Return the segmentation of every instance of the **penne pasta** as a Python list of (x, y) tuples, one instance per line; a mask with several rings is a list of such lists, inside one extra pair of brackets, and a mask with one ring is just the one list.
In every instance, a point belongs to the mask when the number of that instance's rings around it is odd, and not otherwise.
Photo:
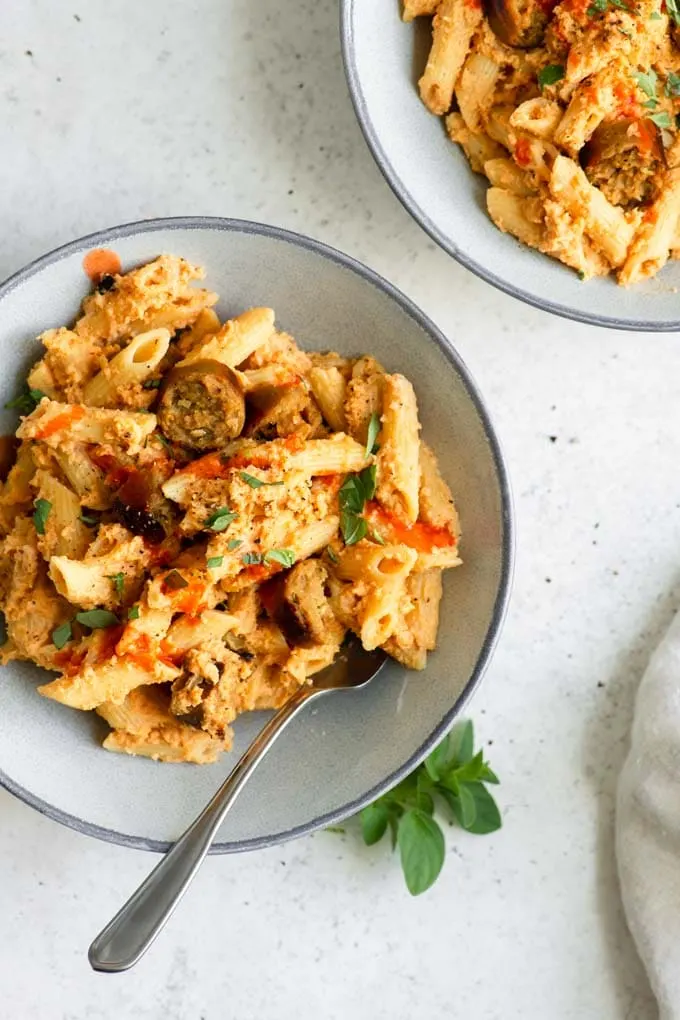
[(158, 328), (151, 331), (139, 334), (110, 361), (103, 370), (87, 383), (84, 390), (83, 403), (95, 407), (115, 406), (120, 397), (121, 391), (132, 384), (140, 384), (151, 377), (167, 352), (170, 341), (170, 331), (166, 328)]
[(483, 18), (481, 7), (462, 0), (441, 0), (434, 18), (432, 46), (425, 71), (419, 82), (419, 87), (421, 98), (430, 111), (438, 115), (447, 114), (452, 102), (455, 83), (462, 68), (474, 33)]
[(418, 518), (419, 452), (419, 435), (420, 427), (416, 399), (412, 385), (402, 375), (386, 375), (384, 382), (382, 428), (380, 436), (380, 449), (377, 456), (378, 476), (377, 497), (379, 501), (411, 522), (415, 522)]
[[(85, 300), (76, 324), (43, 333), (44, 355), (30, 375), (46, 389), (26, 395), (37, 406), (19, 422), (17, 459), (0, 488), (0, 606), (8, 628), (0, 663), (24, 658), (58, 674), (39, 688), (39, 694), (73, 709), (96, 712), (111, 728), (103, 743), (107, 750), (169, 762), (211, 763), (231, 746), (233, 721), (244, 712), (280, 707), (315, 674), (333, 663), (350, 628), (369, 650), (383, 645), (399, 661), (419, 669), (436, 637), (439, 567), (457, 565), (459, 525), (453, 499), (430, 448), (421, 443), (416, 394), (405, 376), (388, 373), (374, 357), (302, 351), (291, 336), (274, 330), (274, 311), (257, 307), (222, 325), (210, 307), (216, 296), (194, 287), (203, 270), (171, 255), (110, 279)], [(500, 149), (482, 130), (474, 135), (480, 156)]]
[(233, 368), (242, 364), (253, 352), (266, 343), (274, 331), (274, 312), (267, 308), (254, 308), (229, 321), (215, 334), (194, 347), (180, 364), (187, 364), (203, 360), (214, 360)]

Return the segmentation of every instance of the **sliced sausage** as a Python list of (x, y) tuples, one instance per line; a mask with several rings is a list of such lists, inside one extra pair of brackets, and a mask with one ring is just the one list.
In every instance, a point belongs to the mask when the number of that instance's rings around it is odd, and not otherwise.
[(217, 449), (241, 434), (245, 420), (245, 399), (236, 375), (230, 367), (213, 360), (202, 360), (187, 364), (179, 364), (169, 372), (161, 387), (157, 411), (159, 424), (163, 432), (171, 441), (193, 450), (203, 451)]
[(659, 175), (664, 167), (664, 153), (661, 132), (649, 119), (636, 120), (623, 119), (601, 125), (594, 133), (583, 152), (582, 159), (585, 172), (591, 183), (598, 187), (611, 203), (623, 207), (632, 207), (652, 201), (656, 196)]

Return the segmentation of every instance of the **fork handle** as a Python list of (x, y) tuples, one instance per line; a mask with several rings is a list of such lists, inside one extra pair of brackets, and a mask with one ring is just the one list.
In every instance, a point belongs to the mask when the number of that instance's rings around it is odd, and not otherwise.
[(116, 915), (94, 940), (88, 954), (90, 964), (96, 971), (119, 972), (128, 969), (138, 962), (165, 925), (199, 869), (222, 822), (251, 774), (281, 733), (309, 699), (319, 692), (304, 686), (296, 692), (266, 725), (245, 752), (221, 787), (180, 839), (167, 853)]

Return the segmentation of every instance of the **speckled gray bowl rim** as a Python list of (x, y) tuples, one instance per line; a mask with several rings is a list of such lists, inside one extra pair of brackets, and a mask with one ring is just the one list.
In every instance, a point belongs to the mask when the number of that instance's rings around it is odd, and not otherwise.
[(672, 332), (680, 330), (680, 319), (666, 322), (651, 322), (644, 320), (623, 319), (579, 311), (546, 299), (540, 299), (497, 276), (457, 246), (426, 213), (403, 184), (381, 143), (372, 121), (362, 89), (354, 57), (355, 50), (352, 29), (352, 20), (355, 0), (340, 0), (340, 32), (342, 56), (351, 99), (361, 129), (368, 146), (383, 176), (404, 207), (434, 241), (457, 261), (486, 282), (507, 294), (543, 311), (547, 311), (565, 318), (592, 325), (630, 331), (655, 332)]
[[(225, 854), (274, 846), (332, 824), (354, 814), (410, 773), (445, 735), (479, 684), (496, 644), (508, 604), (514, 562), (514, 529), (512, 500), (507, 471), (497, 437), (478, 389), (461, 357), (439, 329), (413, 302), (385, 279), (355, 259), (323, 243), (285, 229), (249, 221), (205, 216), (189, 216), (143, 220), (97, 231), (59, 247), (32, 262), (0, 284), (0, 305), (7, 294), (46, 267), (81, 250), (103, 246), (118, 238), (160, 230), (187, 229), (236, 232), (267, 237), (308, 250), (351, 271), (395, 301), (433, 340), (460, 376), (481, 422), (494, 459), (502, 505), (503, 532), (501, 573), (498, 593), (488, 631), (471, 677), (455, 703), (430, 736), (404, 764), (359, 798), (334, 811), (313, 819), (307, 823), (275, 834), (243, 841), (214, 843), (210, 854)], [(83, 834), (127, 847), (161, 853), (167, 851), (172, 843), (133, 836), (93, 824), (52, 806), (12, 780), (4, 771), (0, 770), (0, 785), (42, 814)]]

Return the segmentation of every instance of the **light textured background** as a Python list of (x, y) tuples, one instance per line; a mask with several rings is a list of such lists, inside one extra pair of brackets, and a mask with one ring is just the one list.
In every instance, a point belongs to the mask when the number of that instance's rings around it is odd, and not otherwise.
[(504, 441), (517, 500), (518, 552), (514, 599), (500, 647), (472, 712), (500, 777), (505, 830), (485, 840), (451, 832), (445, 871), (432, 892), (411, 901), (386, 848), (364, 849), (354, 835), (325, 834), (257, 855), (210, 860), (164, 936), (136, 970), (118, 978), (90, 974), (84, 954), (91, 938), (152, 864), (152, 857), (93, 842), (56, 826), (0, 792), (0, 974), (3, 978), (1, 1020), (263, 1020), (314, 1016), (329, 1020), (401, 1020), (469, 1017), (475, 1020), (653, 1020), (657, 1014), (622, 918), (612, 853), (612, 806), (616, 776), (626, 749), (635, 688), (648, 655), (680, 600), (680, 467), (678, 454), (680, 343), (676, 337), (618, 334), (551, 319), (487, 288), (433, 246), (392, 197), (365, 147), (348, 100), (341, 67), (335, 0), (147, 0), (29, 1), (5, 5), (0, 43), (0, 223), (0, 277), (75, 235), (129, 219), (187, 213), (241, 216), (301, 230), (346, 250), (390, 278), (426, 310), (455, 342), (482, 386)]

